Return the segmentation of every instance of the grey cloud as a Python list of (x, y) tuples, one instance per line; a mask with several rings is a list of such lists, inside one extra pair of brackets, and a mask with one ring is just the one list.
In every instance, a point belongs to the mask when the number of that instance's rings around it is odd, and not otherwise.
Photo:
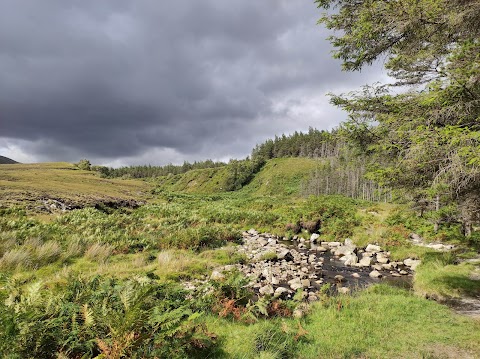
[(327, 32), (315, 23), (320, 14), (311, 1), (262, 0), (149, 1), (117, 0), (94, 1), (30, 0), (0, 0), (0, 137), (14, 143), (38, 160), (75, 160), (84, 156), (106, 162), (136, 163), (138, 158), (153, 163), (163, 163), (164, 159), (154, 156), (168, 152), (168, 161), (176, 154), (179, 160), (202, 157), (245, 156), (256, 143), (279, 133), (306, 129), (310, 126), (330, 127), (341, 120), (338, 110), (323, 110), (326, 119), (308, 115), (298, 118), (286, 106), (293, 104), (298, 107), (318, 101), (318, 106), (326, 106), (325, 92), (367, 82), (367, 76), (376, 76), (377, 70), (355, 75), (340, 73), (340, 63), (331, 59), (330, 46), (325, 40)]

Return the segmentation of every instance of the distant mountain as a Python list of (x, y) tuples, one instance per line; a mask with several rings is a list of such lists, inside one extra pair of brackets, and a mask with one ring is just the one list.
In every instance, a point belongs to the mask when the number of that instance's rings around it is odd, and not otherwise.
[(18, 162), (6, 157), (2, 156), (0, 156), (0, 164), (14, 164), (18, 163)]

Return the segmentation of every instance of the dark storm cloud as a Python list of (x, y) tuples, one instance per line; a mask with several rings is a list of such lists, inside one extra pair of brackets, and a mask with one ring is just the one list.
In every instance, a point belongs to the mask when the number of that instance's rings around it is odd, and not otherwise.
[[(320, 15), (312, 2), (301, 0), (284, 0), (126, 1), (0, 0), (0, 139), (0, 150), (5, 143), (33, 158), (47, 160), (73, 160), (86, 156), (106, 162), (124, 158), (123, 163), (143, 161), (154, 163), (193, 158), (243, 156), (258, 142), (279, 133), (307, 129), (308, 125), (321, 128), (330, 127), (340, 120), (338, 112), (332, 109), (317, 109), (326, 104), (325, 92), (366, 82), (365, 76), (340, 75), (340, 64), (330, 59), (330, 46), (325, 40), (326, 32), (314, 24)], [(314, 112), (323, 117), (312, 123), (306, 123), (315, 118)], [(168, 151), (168, 158), (157, 158)]]

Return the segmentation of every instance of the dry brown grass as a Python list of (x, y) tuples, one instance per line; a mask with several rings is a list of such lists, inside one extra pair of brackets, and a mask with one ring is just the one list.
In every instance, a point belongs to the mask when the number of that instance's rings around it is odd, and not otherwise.
[(0, 206), (23, 205), (27, 200), (33, 208), (41, 204), (41, 200), (46, 198), (59, 199), (67, 203), (80, 206), (93, 204), (100, 200), (108, 200), (121, 199), (125, 200), (144, 199), (151, 186), (144, 181), (113, 179), (105, 179), (98, 176), (95, 172), (79, 170), (71, 163), (39, 163), (37, 164), (26, 164), (0, 165)]

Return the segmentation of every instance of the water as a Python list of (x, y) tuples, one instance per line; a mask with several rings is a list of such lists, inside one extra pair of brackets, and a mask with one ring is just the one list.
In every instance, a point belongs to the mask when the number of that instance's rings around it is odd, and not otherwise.
[[(309, 243), (303, 243), (307, 248), (298, 248), (300, 243), (296, 241), (279, 241), (290, 249), (294, 249), (299, 252), (309, 255), (314, 254), (318, 260), (323, 261), (323, 265), (321, 269), (316, 269), (312, 266), (309, 267), (309, 274), (315, 274), (320, 278), (324, 280), (322, 284), (311, 283), (318, 290), (322, 285), (327, 284), (331, 285), (330, 293), (336, 293), (338, 287), (346, 287), (353, 291), (357, 291), (365, 288), (370, 285), (380, 283), (385, 283), (397, 287), (410, 290), (413, 285), (412, 281), (413, 277), (411, 273), (407, 275), (398, 276), (394, 276), (387, 270), (381, 270), (382, 278), (373, 278), (369, 276), (370, 272), (374, 270), (372, 267), (360, 267), (346, 266), (343, 261), (333, 255), (330, 251), (324, 252), (320, 252), (309, 248)], [(335, 276), (341, 275), (343, 278), (340, 282)]]

